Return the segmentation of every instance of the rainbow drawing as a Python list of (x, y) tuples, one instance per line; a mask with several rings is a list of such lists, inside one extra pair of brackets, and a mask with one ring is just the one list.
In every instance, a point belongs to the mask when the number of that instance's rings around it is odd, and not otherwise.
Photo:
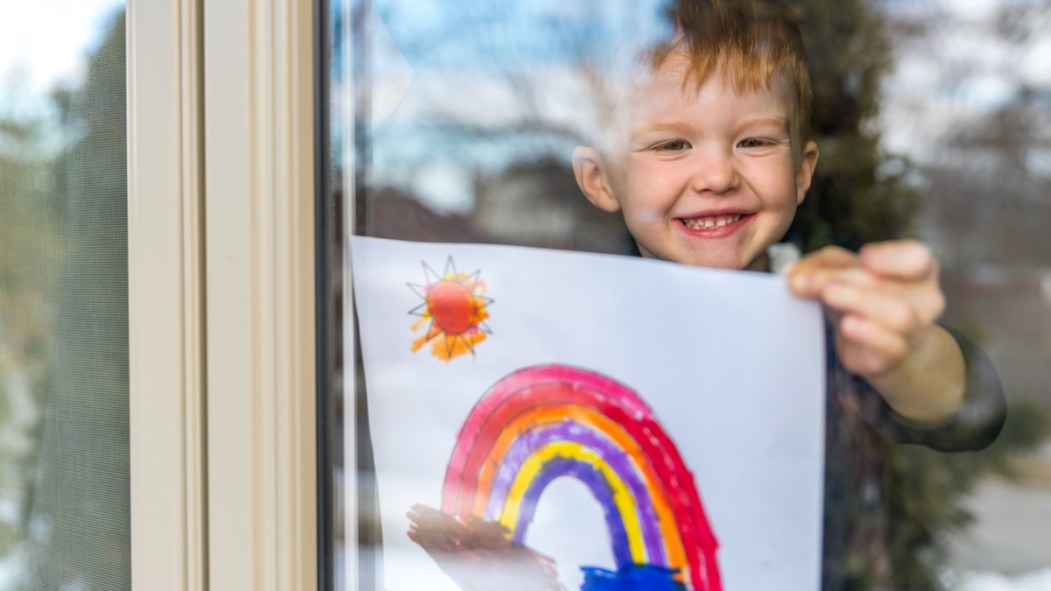
[(562, 365), (548, 365), (519, 370), (496, 383), (474, 407), (461, 429), (446, 472), (442, 498), (442, 512), (465, 520), (473, 516), (499, 522), (510, 531), (514, 542), (523, 544), (542, 491), (558, 477), (576, 478), (586, 485), (603, 509), (618, 570), (639, 567), (665, 569), (693, 591), (722, 591), (716, 556), (717, 543), (706, 517), (692, 476), (675, 447), (646, 404), (628, 387), (594, 372)]

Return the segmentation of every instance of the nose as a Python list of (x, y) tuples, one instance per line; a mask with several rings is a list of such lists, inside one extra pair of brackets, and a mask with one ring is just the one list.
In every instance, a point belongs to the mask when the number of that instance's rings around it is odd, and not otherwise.
[(712, 147), (698, 151), (693, 176), (693, 189), (698, 192), (706, 192), (721, 194), (736, 188), (739, 178), (737, 169), (731, 152), (719, 147)]

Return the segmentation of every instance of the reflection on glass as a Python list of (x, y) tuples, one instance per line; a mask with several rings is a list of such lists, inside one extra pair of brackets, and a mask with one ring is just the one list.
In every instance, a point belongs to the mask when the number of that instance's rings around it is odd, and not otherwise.
[[(1047, 440), (1051, 402), (1046, 371), (1051, 359), (1051, 244), (1042, 225), (1051, 215), (1051, 71), (1045, 67), (1051, 44), (1051, 2), (998, 0), (976, 3), (794, 0), (803, 18), (815, 95), (811, 133), (822, 149), (818, 176), (787, 238), (809, 251), (833, 242), (853, 249), (872, 241), (915, 235), (931, 245), (941, 263), (943, 287), (950, 303), (945, 321), (967, 333), (990, 354), (1001, 375), (1010, 407), (1009, 420), (996, 443), (982, 452), (947, 454), (912, 446), (885, 446), (879, 455), (855, 459), (872, 478), (871, 494), (846, 517), (848, 542), (840, 555), (849, 589), (1022, 589), (1036, 581), (1051, 589), (1051, 531), (1041, 516), (1051, 515), (1051, 446)], [(617, 72), (595, 72), (595, 56), (630, 52), (667, 33), (666, 2), (493, 2), (481, 0), (449, 4), (422, 0), (334, 1), (333, 137), (336, 190), (352, 197), (354, 233), (426, 241), (470, 241), (624, 253), (633, 249), (618, 217), (602, 214), (585, 202), (573, 179), (569, 157), (573, 148), (606, 124), (621, 89), (600, 82)], [(379, 542), (371, 506), (367, 424), (358, 424), (361, 541), (366, 550)], [(371, 572), (365, 559), (360, 575), (369, 589)]]
[(0, 11), (0, 47), (0, 206), (0, 590), (130, 589), (128, 486), (126, 190), (124, 23), (120, 1), (106, 0), (74, 4), (49, 2), (6, 4)]
[[(602, 116), (589, 63), (603, 39), (629, 36), (634, 46), (645, 41), (639, 35), (657, 35), (666, 28), (660, 13), (662, 3), (578, 3), (534, 2), (503, 6), (482, 2), (458, 3), (453, 9), (418, 3), (378, 2), (360, 22), (365, 53), (358, 67), (368, 72), (367, 85), (355, 87), (361, 98), (364, 136), (357, 155), (367, 193), (358, 203), (361, 229), (374, 235), (430, 240), (505, 242), (562, 248), (623, 252), (630, 247), (616, 217), (601, 214), (580, 198), (566, 157)], [(436, 12), (433, 19), (420, 18), (420, 10)]]

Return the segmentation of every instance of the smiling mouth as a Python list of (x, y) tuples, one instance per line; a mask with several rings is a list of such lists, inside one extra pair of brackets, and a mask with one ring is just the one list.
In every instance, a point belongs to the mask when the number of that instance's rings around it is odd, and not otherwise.
[(710, 216), (690, 218), (679, 218), (682, 224), (687, 228), (691, 230), (707, 230), (721, 228), (738, 222), (745, 218), (747, 214), (728, 214), (724, 215)]

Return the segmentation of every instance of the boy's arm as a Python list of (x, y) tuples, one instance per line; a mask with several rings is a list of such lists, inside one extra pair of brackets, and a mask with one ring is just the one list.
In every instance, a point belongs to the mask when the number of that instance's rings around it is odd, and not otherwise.
[(788, 271), (789, 286), (796, 295), (821, 299), (831, 313), (837, 353), (845, 369), (866, 379), (900, 417), (917, 424), (936, 424), (951, 418), (963, 405), (967, 369), (963, 354), (955, 338), (936, 322), (944, 308), (944, 297), (938, 284), (937, 264), (927, 247), (915, 241), (898, 241), (866, 245), (858, 254), (836, 247), (825, 248), (803, 258)]
[[(963, 404), (960, 410), (948, 420), (934, 425), (923, 425), (903, 419), (888, 406), (876, 392), (870, 396), (878, 399), (875, 404), (859, 403), (858, 411), (868, 424), (891, 442), (920, 444), (942, 451), (974, 451), (984, 449), (996, 439), (1006, 419), (1006, 404), (1000, 380), (991, 362), (982, 350), (964, 336), (949, 329), (963, 353), (966, 369), (966, 382)], [(841, 371), (847, 375), (837, 377), (841, 386), (844, 379), (855, 383), (854, 391), (864, 397), (864, 390), (874, 390), (867, 381), (833, 365), (829, 368), (834, 372)]]

